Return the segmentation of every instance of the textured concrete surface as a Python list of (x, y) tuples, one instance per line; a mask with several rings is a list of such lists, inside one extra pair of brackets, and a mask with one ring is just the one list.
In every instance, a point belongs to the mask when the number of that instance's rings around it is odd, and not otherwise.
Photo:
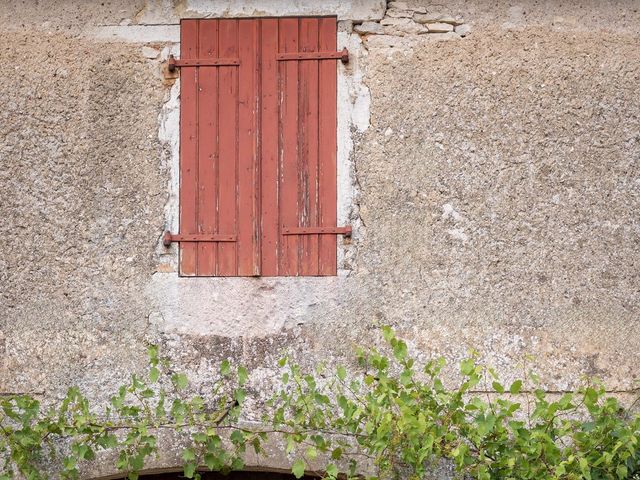
[(43, 391), (61, 393), (71, 382), (92, 383), (95, 389), (129, 369), (133, 358), (144, 354), (135, 347), (146, 328), (147, 312), (138, 291), (154, 271), (154, 246), (161, 232), (160, 218), (166, 196), (163, 173), (158, 161), (157, 118), (164, 91), (157, 74), (157, 66), (141, 55), (140, 47), (108, 46), (77, 40), (62, 34), (29, 33), (0, 33), (3, 67), (0, 77), (4, 101), (0, 114), (0, 213), (7, 228), (0, 242), (1, 307), (0, 328), (4, 335), (0, 391)]
[[(381, 284), (384, 298), (391, 299), (404, 289), (410, 302), (385, 304), (386, 315), (414, 333), (424, 347), (474, 344), (506, 369), (525, 351), (535, 354), (537, 364), (563, 388), (581, 373), (604, 375), (615, 388), (630, 387), (638, 371), (638, 206), (640, 149), (638, 123), (640, 104), (634, 92), (638, 87), (638, 36), (574, 32), (568, 34), (538, 29), (518, 31), (492, 31), (463, 40), (422, 44), (409, 55), (387, 48), (370, 48), (368, 85), (372, 93), (372, 127), (363, 140), (356, 160), (362, 194), (360, 212), (367, 231), (358, 265)], [(414, 304), (409, 315), (406, 304)]]
[[(370, 24), (363, 28), (357, 82), (345, 83), (347, 101), (366, 106), (371, 118), (354, 117), (349, 158), (354, 172), (353, 220), (360, 222), (343, 277), (319, 279), (177, 279), (172, 271), (175, 258), (158, 246), (159, 236), (171, 215), (171, 159), (177, 147), (170, 132), (177, 99), (160, 75), (160, 61), (174, 45), (171, 38), (130, 37), (117, 42), (96, 38), (96, 26), (136, 26), (153, 11), (160, 28), (174, 22), (175, 9), (161, 13), (168, 3), (105, 2), (105, 7), (80, 8), (65, 0), (51, 17), (38, 2), (12, 2), (0, 19), (0, 82), (4, 99), (0, 117), (0, 213), (7, 227), (0, 239), (0, 392), (35, 392), (46, 402), (60, 397), (69, 385), (78, 384), (100, 403), (132, 372), (144, 369), (144, 342), (155, 342), (204, 390), (212, 367), (223, 358), (232, 358), (255, 370), (250, 382), (255, 395), (267, 395), (275, 377), (274, 365), (284, 349), (305, 365), (349, 361), (354, 345), (379, 342), (378, 325), (392, 324), (422, 359), (441, 354), (454, 363), (473, 347), (507, 379), (522, 375), (527, 355), (550, 391), (576, 387), (582, 375), (599, 375), (612, 390), (631, 390), (637, 383), (640, 343), (639, 273), (640, 141), (640, 20), (635, 2), (464, 2), (435, 5), (425, 1), (394, 8), (463, 17), (469, 33), (390, 34)], [(171, 467), (174, 451), (153, 467)], [(347, 36), (351, 27), (346, 21), (340, 28)]]

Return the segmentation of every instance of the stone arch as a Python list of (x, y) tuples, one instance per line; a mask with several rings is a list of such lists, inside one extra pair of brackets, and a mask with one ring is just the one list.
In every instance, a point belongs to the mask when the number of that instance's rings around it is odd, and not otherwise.
[[(294, 476), (289, 472), (278, 471), (274, 470), (246, 470), (244, 471), (236, 471), (225, 474), (218, 472), (209, 472), (201, 471), (200, 473), (202, 480), (296, 480)], [(160, 471), (156, 470), (147, 471), (140, 474), (139, 480), (184, 480), (185, 478), (182, 474), (182, 469), (169, 469)], [(313, 480), (315, 477), (305, 476), (301, 480)], [(106, 478), (117, 480), (127, 478), (125, 477), (108, 477)]]

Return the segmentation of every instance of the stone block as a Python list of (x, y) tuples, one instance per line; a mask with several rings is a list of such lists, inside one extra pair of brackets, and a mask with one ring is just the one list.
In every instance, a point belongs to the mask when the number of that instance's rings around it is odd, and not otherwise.
[(378, 34), (383, 33), (383, 28), (381, 24), (377, 22), (364, 22), (361, 24), (354, 26), (354, 31), (361, 34)]
[(429, 33), (446, 33), (451, 32), (454, 30), (454, 26), (448, 23), (430, 23), (426, 25), (428, 29)]
[(442, 23), (447, 23), (453, 25), (459, 25), (464, 23), (464, 19), (460, 16), (454, 16), (447, 14), (439, 13), (435, 13), (416, 13), (413, 18), (416, 22), (423, 24)]

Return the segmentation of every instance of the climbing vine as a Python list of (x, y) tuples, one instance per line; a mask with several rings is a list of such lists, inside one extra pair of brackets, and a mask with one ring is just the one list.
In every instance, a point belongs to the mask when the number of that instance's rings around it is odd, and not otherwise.
[(247, 396), (248, 370), (223, 361), (215, 373), (211, 390), (205, 397), (191, 394), (187, 375), (174, 372), (155, 346), (148, 347), (149, 369), (144, 377), (134, 376), (113, 395), (106, 409), (94, 408), (78, 388), (71, 388), (62, 402), (45, 410), (39, 401), (25, 394), (0, 398), (0, 480), (22, 477), (32, 480), (43, 479), (52, 474), (69, 480), (79, 477), (81, 463), (93, 460), (101, 451), (116, 452), (116, 468), (134, 480), (153, 456), (158, 455), (158, 436), (164, 431), (181, 436), (186, 446), (181, 453), (185, 477), (199, 479), (201, 472), (242, 470), (248, 448), (266, 456), (265, 445), (273, 436), (284, 443), (292, 461), (292, 473), (299, 478), (312, 469), (329, 478), (427, 478), (439, 466), (451, 464), (459, 476), (481, 480), (506, 479), (548, 479), (561, 480), (640, 479), (640, 415), (634, 413), (637, 403), (626, 408), (599, 384), (591, 381), (575, 392), (550, 396), (539, 385), (534, 374), (504, 386), (492, 369), (478, 364), (473, 356), (462, 361), (459, 366), (462, 380), (456, 388), (446, 388), (441, 374), (445, 363), (441, 358), (419, 366), (402, 340), (389, 328), (383, 328), (386, 349), (359, 349), (356, 353), (358, 367), (350, 371), (341, 366), (331, 373), (322, 367), (308, 373), (285, 357), (280, 360), (281, 385), (266, 406), (263, 422), (258, 426), (243, 421), (242, 412)]

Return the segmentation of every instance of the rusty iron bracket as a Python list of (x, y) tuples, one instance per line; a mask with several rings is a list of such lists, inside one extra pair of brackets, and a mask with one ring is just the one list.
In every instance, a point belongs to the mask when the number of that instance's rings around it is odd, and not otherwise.
[(204, 234), (200, 233), (194, 234), (173, 234), (168, 230), (163, 233), (163, 246), (168, 247), (174, 242), (236, 242), (236, 235), (212, 234)]
[(277, 61), (300, 60), (312, 60), (335, 59), (339, 59), (344, 64), (348, 63), (349, 59), (349, 54), (346, 47), (341, 50), (343, 51), (333, 52), (305, 52), (283, 53), (278, 53), (276, 57)]
[(212, 58), (190, 59), (177, 59), (172, 55), (170, 55), (168, 60), (167, 67), (170, 72), (174, 72), (176, 68), (183, 67), (219, 66), (236, 66), (240, 64), (239, 58)]
[(347, 237), (350, 237), (352, 233), (352, 226), (344, 226), (342, 227), (282, 227), (282, 235), (303, 235), (326, 234), (332, 234), (343, 235)]

